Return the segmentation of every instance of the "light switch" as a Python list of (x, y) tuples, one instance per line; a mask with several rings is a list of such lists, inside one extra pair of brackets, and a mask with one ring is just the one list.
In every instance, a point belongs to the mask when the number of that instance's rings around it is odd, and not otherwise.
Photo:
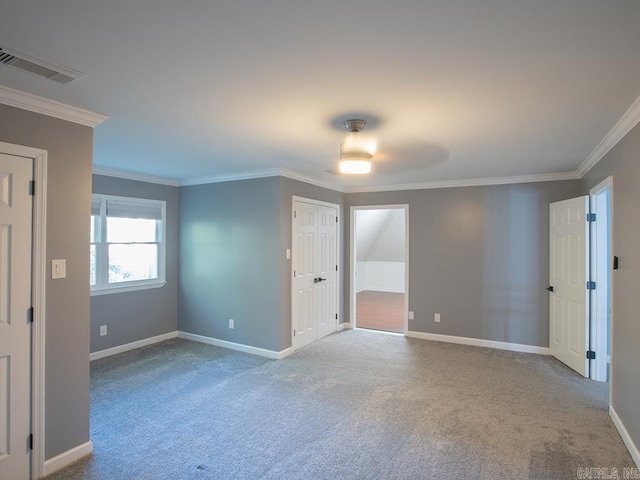
[(53, 259), (52, 262), (52, 279), (57, 279), (66, 278), (66, 259)]

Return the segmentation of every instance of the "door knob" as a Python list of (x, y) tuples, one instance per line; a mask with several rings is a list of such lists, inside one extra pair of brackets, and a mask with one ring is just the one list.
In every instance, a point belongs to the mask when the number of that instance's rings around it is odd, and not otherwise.
[(319, 282), (324, 281), (328, 280), (325, 278), (319, 278)]
[(547, 286), (547, 289), (549, 292), (553, 292), (554, 291), (554, 287), (553, 286), (549, 286), (548, 288)]

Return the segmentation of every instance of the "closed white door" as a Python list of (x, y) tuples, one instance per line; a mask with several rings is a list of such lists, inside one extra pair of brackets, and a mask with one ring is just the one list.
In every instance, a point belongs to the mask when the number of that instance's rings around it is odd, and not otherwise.
[(28, 313), (31, 303), (31, 265), (32, 203), (29, 188), (33, 170), (32, 160), (21, 157), (0, 154), (0, 480), (26, 479), (30, 477), (30, 451), (28, 445), (30, 430), (30, 340), (31, 330)]
[(298, 349), (316, 340), (336, 331), (337, 315), (337, 208), (300, 201), (294, 201), (293, 210), (293, 257), (293, 297), (292, 301), (293, 349)]
[(318, 337), (319, 339), (336, 331), (337, 315), (337, 261), (336, 256), (337, 234), (337, 209), (330, 207), (318, 206), (318, 229), (317, 238), (318, 242), (317, 253), (317, 271), (319, 280), (316, 285)]
[(293, 242), (293, 284), (292, 319), (294, 332), (293, 345), (294, 349), (300, 348), (317, 339), (316, 318), (315, 313), (317, 309), (315, 291), (317, 277), (316, 272), (317, 244), (317, 206), (301, 202), (295, 202), (294, 208), (293, 229), (294, 233)]
[(585, 217), (589, 210), (589, 198), (585, 196), (550, 204), (550, 350), (552, 355), (583, 376), (589, 376), (589, 362), (587, 355), (589, 344), (589, 332), (588, 323), (589, 319), (588, 284), (589, 277), (588, 266), (589, 245), (588, 224)]

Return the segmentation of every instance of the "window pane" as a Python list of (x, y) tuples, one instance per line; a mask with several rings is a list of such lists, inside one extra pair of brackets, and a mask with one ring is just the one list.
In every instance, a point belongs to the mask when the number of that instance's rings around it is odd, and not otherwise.
[(158, 221), (149, 219), (140, 219), (111, 217), (107, 217), (107, 242), (112, 243), (147, 242), (155, 242), (158, 240), (156, 232)]
[(92, 215), (91, 217), (90, 228), (90, 243), (94, 243), (96, 242), (95, 237), (96, 216)]
[(96, 245), (91, 244), (90, 249), (90, 285), (93, 285), (92, 286), (96, 284)]
[(158, 278), (158, 244), (111, 244), (108, 249), (109, 259), (109, 283), (123, 282)]

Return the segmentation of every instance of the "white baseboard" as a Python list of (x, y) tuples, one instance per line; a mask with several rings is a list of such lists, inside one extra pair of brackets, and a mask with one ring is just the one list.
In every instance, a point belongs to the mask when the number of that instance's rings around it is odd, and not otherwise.
[(210, 337), (179, 331), (178, 333), (178, 337), (184, 339), (198, 342), (220, 347), (257, 355), (273, 359), (282, 359), (292, 354), (292, 348), (290, 347), (279, 352), (246, 345), (222, 340)]
[(44, 463), (43, 476), (48, 475), (92, 453), (93, 449), (93, 445), (91, 441), (87, 442), (45, 461)]
[(150, 345), (174, 338), (178, 337), (178, 331), (174, 331), (168, 333), (144, 339), (126, 344), (95, 352), (90, 354), (90, 361), (91, 361), (121, 353), (131, 350)]
[(451, 343), (491, 348), (518, 352), (539, 354), (544, 355), (550, 355), (549, 348), (529, 345), (511, 343), (472, 338), (413, 331), (408, 331), (405, 336), (409, 337)]
[(338, 324), (336, 331), (337, 332), (343, 331), (345, 328), (345, 323), (340, 323), (342, 324)]
[(634, 443), (632, 439), (624, 425), (618, 415), (613, 406), (610, 405), (609, 409), (609, 413), (612, 420), (622, 439), (634, 461), (636, 465), (636, 467), (640, 468), (640, 452), (638, 448)]
[(348, 329), (352, 329), (353, 327), (351, 323), (349, 322), (344, 322), (340, 325), (342, 325), (342, 329), (344, 330)]

